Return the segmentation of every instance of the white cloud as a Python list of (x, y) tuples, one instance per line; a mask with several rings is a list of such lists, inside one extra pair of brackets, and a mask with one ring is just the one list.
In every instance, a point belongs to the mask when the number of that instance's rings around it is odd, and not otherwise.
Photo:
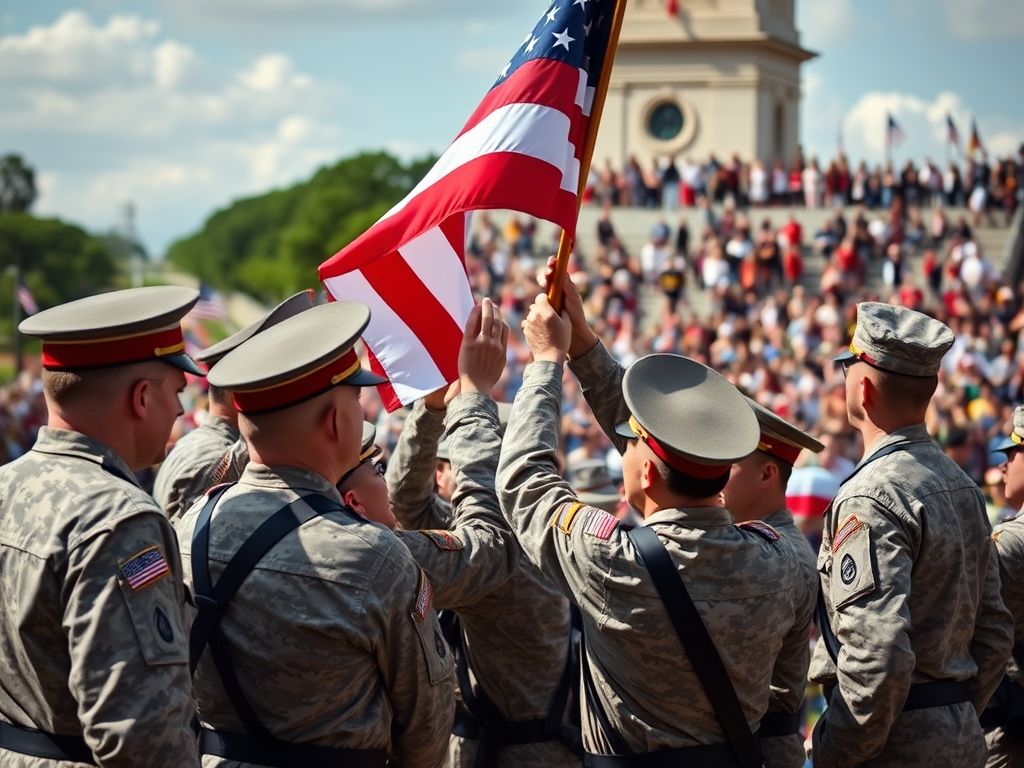
[(799, 24), (803, 43), (813, 48), (834, 42), (856, 32), (856, 15), (852, 0), (805, 0), (798, 4)]
[(115, 16), (99, 24), (80, 11), (68, 12), (48, 26), (36, 26), (21, 34), (0, 35), (0, 119), (7, 147), (21, 152), (37, 171), (40, 195), (35, 208), (40, 214), (65, 216), (96, 230), (108, 230), (123, 202), (131, 199), (140, 211), (139, 230), (151, 250), (159, 252), (186, 227), (197, 225), (210, 211), (231, 199), (297, 181), (320, 165), (344, 154), (337, 110), (345, 104), (346, 91), (340, 84), (315, 80), (298, 69), (290, 57), (277, 51), (260, 55), (238, 69), (218, 68), (186, 44), (162, 34), (159, 23), (135, 16)]

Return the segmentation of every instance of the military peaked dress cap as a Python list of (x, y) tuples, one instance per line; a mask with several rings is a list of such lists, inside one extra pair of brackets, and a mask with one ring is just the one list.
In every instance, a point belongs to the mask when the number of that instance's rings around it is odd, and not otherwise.
[(317, 396), (338, 385), (366, 386), (384, 383), (386, 379), (362, 368), (354, 346), (370, 320), (370, 308), (358, 302), (335, 302), (306, 310), (254, 336), (226, 355), (212, 368), (208, 376), (210, 384), (232, 392), (236, 408), (242, 413), (260, 413), (289, 407)]
[(625, 373), (622, 384), (623, 395), (632, 415), (628, 423), (617, 426), (616, 432), (623, 437), (643, 440), (668, 466), (692, 477), (706, 479), (722, 477), (733, 464), (754, 452), (758, 445), (760, 432), (757, 419), (739, 390), (718, 373), (692, 359), (670, 354), (654, 354), (636, 361)]
[(197, 302), (199, 295), (195, 289), (172, 286), (160, 286), (129, 289), (91, 296), (42, 311), (22, 321), (18, 327), (22, 334), (43, 340), (42, 363), (47, 370), (85, 369), (131, 364), (157, 360), (171, 364), (187, 372), (202, 376), (204, 372), (184, 351), (185, 346), (180, 321)]
[(1024, 447), (1024, 406), (1019, 406), (1014, 410), (1012, 419), (1013, 423), (1013, 428), (1006, 440), (995, 448), (993, 450), (997, 452), (1004, 452)]
[(257, 334), (293, 316), (314, 306), (314, 299), (313, 292), (309, 290), (304, 290), (290, 297), (270, 311), (265, 317), (195, 355), (194, 359), (198, 362), (211, 367), (229, 352)]
[(806, 448), (814, 453), (820, 453), (824, 447), (818, 440), (787, 422), (751, 398), (746, 398), (758, 421), (761, 433), (758, 450), (791, 465), (795, 463), (802, 449)]
[(834, 359), (839, 362), (855, 359), (861, 360), (878, 369), (908, 376), (926, 378), (937, 374), (943, 357), (953, 344), (954, 336), (951, 330), (943, 323), (919, 312), (902, 307), (875, 302), (858, 303), (856, 329), (853, 340), (847, 350)]

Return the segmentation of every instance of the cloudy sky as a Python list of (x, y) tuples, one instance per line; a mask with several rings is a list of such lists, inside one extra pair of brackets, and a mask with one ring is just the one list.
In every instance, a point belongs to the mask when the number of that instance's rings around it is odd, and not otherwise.
[[(545, 7), (546, 0), (50, 0), (8, 0), (0, 6), (0, 153), (19, 152), (37, 169), (41, 195), (34, 210), (106, 231), (118, 222), (126, 200), (135, 202), (139, 237), (157, 255), (176, 238), (197, 230), (211, 211), (235, 199), (308, 177), (317, 167), (357, 150), (385, 148), (407, 157), (445, 148)], [(1003, 154), (1024, 141), (1024, 105), (1018, 80), (1024, 68), (1024, 3), (1019, 0), (796, 0), (803, 45), (822, 54), (804, 68), (801, 139), (810, 153), (831, 156), (841, 124), (846, 149), (853, 157), (879, 161), (884, 155), (884, 114), (891, 110), (908, 136), (901, 154), (944, 158), (945, 115), (950, 112), (965, 135), (975, 115), (986, 147)]]

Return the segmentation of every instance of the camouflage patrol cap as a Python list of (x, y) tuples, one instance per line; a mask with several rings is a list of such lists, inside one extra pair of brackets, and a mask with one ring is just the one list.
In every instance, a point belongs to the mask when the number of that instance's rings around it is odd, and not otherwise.
[(751, 454), (757, 447), (760, 433), (756, 417), (737, 388), (715, 371), (691, 359), (671, 354), (654, 354), (636, 361), (625, 373), (622, 384), (623, 395), (632, 415), (628, 423), (617, 426), (616, 433), (626, 438), (643, 440), (668, 466), (692, 477), (710, 479), (725, 476), (732, 464)]
[(195, 355), (194, 359), (210, 368), (229, 352), (257, 334), (305, 310), (312, 308), (314, 304), (313, 291), (305, 290), (294, 295), (279, 304), (260, 320), (233, 334)]
[(184, 351), (185, 346), (180, 321), (197, 302), (199, 295), (196, 290), (177, 286), (154, 286), (117, 291), (88, 297), (45, 310), (23, 320), (19, 325), (20, 333), (43, 341), (42, 366), (48, 370), (71, 370), (118, 366), (157, 360), (171, 364), (187, 372), (201, 376), (205, 373)]
[(902, 307), (875, 302), (862, 302), (857, 307), (857, 325), (853, 340), (847, 350), (834, 359), (839, 362), (857, 359), (881, 370), (914, 377), (927, 378), (937, 374), (943, 357), (954, 343), (953, 332), (943, 323), (919, 312)]
[(802, 449), (806, 448), (814, 453), (820, 453), (824, 447), (818, 440), (789, 423), (748, 396), (747, 401), (757, 418), (761, 433), (758, 450), (791, 465), (795, 463)]
[(310, 308), (254, 336), (223, 357), (207, 374), (210, 384), (232, 392), (236, 408), (242, 414), (254, 414), (282, 409), (311, 399), (339, 385), (367, 386), (383, 383), (384, 378), (362, 368), (354, 347), (370, 318), (370, 308), (358, 302), (336, 302)]
[(1014, 410), (1012, 419), (1013, 425), (1010, 433), (1005, 440), (992, 450), (996, 452), (1005, 452), (1024, 447), (1024, 406), (1019, 406)]

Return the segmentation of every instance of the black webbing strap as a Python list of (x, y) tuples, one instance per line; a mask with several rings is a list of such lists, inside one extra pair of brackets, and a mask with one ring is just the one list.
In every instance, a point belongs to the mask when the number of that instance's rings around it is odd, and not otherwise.
[(275, 768), (339, 768), (386, 768), (388, 757), (387, 750), (360, 750), (326, 747), (310, 744), (284, 742), (274, 739), (264, 739), (238, 734), (202, 729), (199, 739), (200, 754), (217, 756), (229, 760)]
[(758, 735), (761, 740), (768, 738), (779, 737), (799, 734), (802, 720), (802, 713), (798, 711), (797, 713), (775, 712), (767, 713), (762, 717), (758, 731)]
[(468, 713), (457, 712), (453, 730), (454, 735), (478, 741), (473, 768), (485, 768), (496, 765), (501, 746), (560, 740), (563, 736), (562, 722), (570, 694), (574, 665), (572, 628), (570, 626), (566, 663), (550, 709), (545, 717), (527, 721), (512, 721), (507, 719), (481, 687), (478, 693), (473, 691), (464, 636), (457, 613), (445, 610), (440, 618), (444, 634), (455, 655), (457, 677), (463, 702)]
[(207, 644), (224, 688), (243, 726), (251, 736), (266, 740), (273, 738), (261, 722), (245, 696), (237, 677), (220, 623), (225, 608), (242, 583), (262, 557), (285, 536), (306, 521), (296, 515), (294, 507), (299, 502), (304, 502), (318, 515), (343, 510), (339, 504), (317, 494), (309, 494), (284, 506), (269, 517), (250, 535), (228, 563), (216, 585), (212, 584), (209, 567), (210, 522), (214, 508), (222, 495), (231, 485), (226, 485), (213, 492), (200, 512), (193, 535), (191, 560), (194, 592), (199, 612), (193, 624), (190, 637), (190, 667), (193, 673)]
[(732, 748), (740, 768), (760, 768), (762, 761), (759, 743), (750, 729), (727, 671), (702, 619), (687, 590), (675, 566), (653, 528), (641, 526), (630, 530), (628, 534), (648, 570), (693, 668)]
[(0, 749), (27, 756), (53, 760), (76, 762), (91, 765), (96, 765), (92, 752), (81, 736), (58, 735), (31, 728), (0, 721)]
[[(841, 646), (829, 622), (823, 591), (819, 580), (819, 587), (815, 612), (820, 636), (834, 665), (838, 665), (838, 657)], [(840, 488), (847, 483), (863, 469), (869, 465), (904, 448), (907, 443), (896, 443), (874, 454), (859, 464), (847, 478), (840, 483)], [(833, 498), (823, 513), (823, 517), (827, 517), (832, 508), (835, 499)]]
[(971, 687), (968, 681), (939, 680), (931, 682), (911, 685), (907, 698), (902, 710), (904, 712), (935, 707), (954, 705), (971, 701)]

